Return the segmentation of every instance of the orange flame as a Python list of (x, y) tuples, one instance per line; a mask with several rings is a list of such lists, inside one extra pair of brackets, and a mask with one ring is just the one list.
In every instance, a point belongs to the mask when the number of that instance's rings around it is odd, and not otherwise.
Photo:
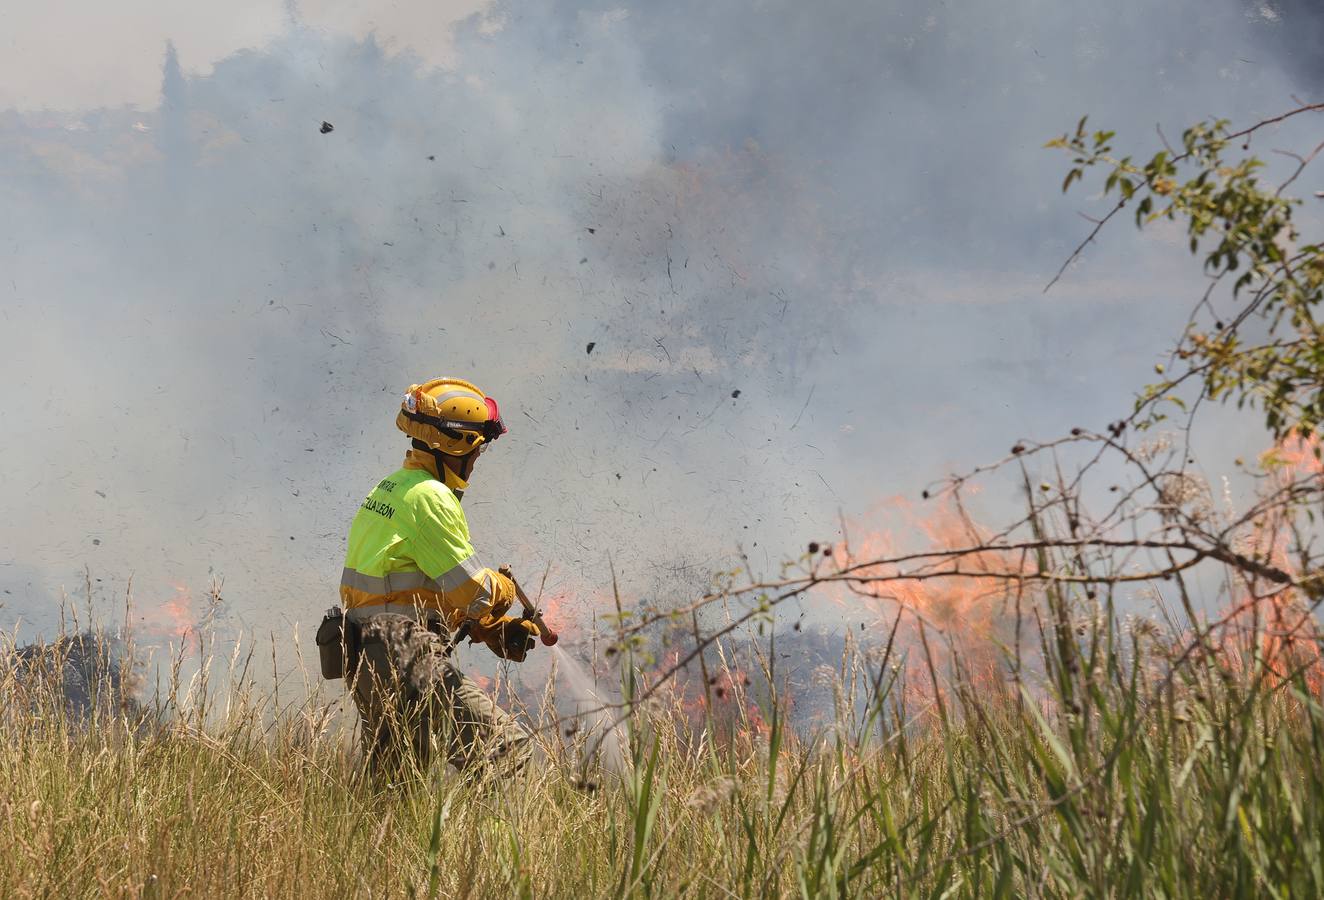
[[(1236, 670), (1249, 670), (1256, 654), (1275, 679), (1284, 680), (1300, 669), (1309, 688), (1318, 695), (1324, 685), (1324, 657), (1321, 653), (1321, 631), (1307, 602), (1297, 589), (1290, 587), (1258, 595), (1253, 584), (1225, 611), (1220, 644), (1225, 663)], [(1260, 455), (1260, 464), (1269, 474), (1266, 492), (1282, 490), (1298, 481), (1324, 478), (1319, 436), (1291, 436)], [(1255, 519), (1247, 536), (1251, 555), (1295, 576), (1298, 572), (1289, 552), (1292, 536), (1290, 519), (1284, 514)]]
[(542, 596), (536, 603), (544, 621), (553, 631), (560, 632), (566, 625), (563, 607), (568, 597), (563, 593), (555, 593)]
[(190, 588), (182, 582), (171, 583), (174, 594), (158, 606), (141, 617), (146, 634), (154, 638), (192, 643), (196, 646), (198, 640), (197, 627), (197, 617)]
[[(959, 652), (964, 673), (979, 686), (994, 687), (1000, 683), (1000, 647), (1010, 643), (1007, 632), (1014, 621), (1014, 610), (1008, 609), (1009, 584), (999, 573), (1028, 573), (1030, 562), (1004, 550), (969, 550), (987, 541), (988, 534), (949, 502), (941, 502), (932, 513), (921, 515), (904, 499), (895, 497), (875, 512), (902, 519), (893, 529), (861, 529), (857, 523), (846, 522), (847, 543), (830, 548), (829, 559), (836, 572), (877, 581), (845, 583), (831, 592), (835, 601), (847, 607), (865, 602), (888, 629), (898, 609), (903, 613), (898, 629), (898, 655), (908, 651), (907, 688), (915, 699), (935, 697), (941, 686), (933, 684), (925, 653), (932, 658), (937, 675), (948, 671), (954, 652)], [(901, 556), (916, 549), (936, 555), (897, 565), (870, 561)], [(920, 538), (911, 547), (896, 538), (899, 532)], [(928, 651), (924, 651), (920, 628), (928, 639)]]

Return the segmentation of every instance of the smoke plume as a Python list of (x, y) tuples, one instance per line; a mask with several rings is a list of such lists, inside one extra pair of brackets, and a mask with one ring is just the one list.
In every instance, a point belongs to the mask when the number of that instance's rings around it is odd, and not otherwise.
[(1190, 287), (1178, 253), (1117, 229), (1048, 297), (1040, 289), (1086, 230), (1075, 210), (1089, 201), (1056, 193), (1064, 163), (1040, 146), (1086, 113), (1143, 145), (1210, 115), (1247, 120), (1288, 107), (1292, 90), (1319, 89), (1318, 68), (1296, 48), (1319, 16), (1285, 0), (1260, 13), (1237, 2), (948, 4), (921, 2), (599, 4), (493, 4), (455, 25), (440, 63), (400, 38), (309, 26), (296, 11), (261, 43), (191, 68), (162, 46), (159, 104), (0, 111), (0, 177), (5, 435), (0, 567), (5, 617), (49, 625), (58, 591), (86, 565), (112, 595), (132, 576), (140, 605), (173, 598), (172, 582), (224, 577), (224, 597), (237, 624), (286, 632), (333, 602), (348, 522), (364, 492), (397, 465), (406, 443), (391, 424), (403, 388), (441, 373), (466, 376), (500, 399), (512, 431), (481, 463), (465, 505), (483, 557), (570, 592), (608, 585), (612, 567), (635, 592), (692, 590), (741, 550), (765, 572), (869, 504), (1000, 451), (1017, 437), (1114, 417), (1184, 319)]

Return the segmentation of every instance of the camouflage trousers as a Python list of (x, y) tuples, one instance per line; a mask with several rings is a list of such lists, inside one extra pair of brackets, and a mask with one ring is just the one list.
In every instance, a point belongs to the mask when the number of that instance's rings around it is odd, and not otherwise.
[(412, 617), (384, 612), (361, 620), (359, 662), (350, 684), (361, 721), (361, 736), (365, 759), (374, 772), (397, 771), (411, 762), (422, 770), (428, 765), (434, 747), (444, 752), (448, 761), (458, 769), (475, 775), (510, 775), (528, 763), (532, 750), (530, 733), (453, 664), (444, 641)]

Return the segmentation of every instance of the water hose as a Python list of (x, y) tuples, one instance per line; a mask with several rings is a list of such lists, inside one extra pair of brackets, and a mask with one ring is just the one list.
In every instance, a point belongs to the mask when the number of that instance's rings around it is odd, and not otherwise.
[(510, 566), (503, 566), (499, 571), (510, 578), (515, 589), (516, 595), (524, 610), (524, 618), (536, 625), (539, 630), (539, 639), (544, 646), (553, 646), (559, 641), (559, 635), (546, 624), (537, 608), (529, 599), (520, 585), (514, 578)]

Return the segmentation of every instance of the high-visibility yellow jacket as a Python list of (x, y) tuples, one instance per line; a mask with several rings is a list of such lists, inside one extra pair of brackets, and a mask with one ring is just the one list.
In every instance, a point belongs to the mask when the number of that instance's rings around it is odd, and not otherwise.
[(347, 613), (353, 620), (377, 612), (400, 612), (408, 615), (438, 613), (452, 630), (468, 619), (474, 623), (474, 637), (483, 640), (509, 608), (516, 594), (511, 579), (479, 563), (471, 543), (467, 521), (455, 492), (436, 476), (432, 463), (411, 452), (403, 467), (380, 481), (363, 502), (351, 525), (339, 594)]

